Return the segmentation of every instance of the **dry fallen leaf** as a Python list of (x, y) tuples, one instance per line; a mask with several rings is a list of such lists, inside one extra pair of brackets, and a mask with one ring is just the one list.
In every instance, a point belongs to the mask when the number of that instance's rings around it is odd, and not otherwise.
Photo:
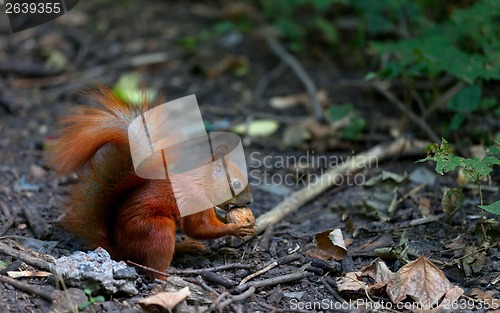
[(329, 259), (333, 258), (337, 260), (341, 260), (346, 257), (347, 251), (345, 243), (340, 229), (330, 230), (332, 229), (316, 234), (314, 239), (317, 245), (317, 249), (309, 250), (309, 256), (322, 259)]
[(465, 255), (462, 259), (462, 265), (466, 276), (471, 276), (475, 273), (481, 272), (486, 262), (487, 257), (486, 256), (486, 252), (478, 250), (475, 246), (467, 245), (465, 248), (464, 255)]
[(454, 214), (462, 207), (464, 200), (464, 196), (462, 191), (459, 187), (454, 189), (447, 189), (443, 195), (442, 204), (443, 211), (445, 212), (447, 220), (450, 221)]
[(480, 300), (487, 304), (489, 308), (495, 309), (499, 309), (500, 307), (500, 299), (495, 299), (492, 295), (493, 291), (485, 292), (477, 288), (473, 288), (470, 293), (470, 295), (475, 297), (475, 298)]
[(336, 280), (336, 284), (337, 288), (340, 293), (356, 293), (362, 290), (364, 290), (369, 286), (363, 281), (361, 272), (350, 272), (345, 274), (345, 276), (339, 277)]
[(149, 312), (154, 312), (160, 309), (171, 310), (178, 304), (182, 302), (190, 293), (189, 287), (186, 287), (175, 292), (162, 292), (148, 297), (140, 300), (138, 303), (144, 311)]
[(380, 258), (377, 258), (368, 266), (361, 269), (363, 276), (368, 276), (375, 280), (377, 283), (381, 283), (386, 284), (394, 279), (394, 274)]
[(399, 303), (409, 296), (423, 308), (428, 309), (437, 304), (443, 296), (446, 303), (454, 303), (463, 293), (462, 289), (450, 283), (443, 272), (426, 258), (422, 256), (416, 260), (409, 263), (404, 266), (396, 273), (393, 281), (388, 281), (387, 286), (387, 291), (390, 298), (393, 303)]
[(423, 216), (427, 216), (431, 215), (430, 209), (431, 203), (429, 198), (425, 197), (420, 197), (418, 207)]

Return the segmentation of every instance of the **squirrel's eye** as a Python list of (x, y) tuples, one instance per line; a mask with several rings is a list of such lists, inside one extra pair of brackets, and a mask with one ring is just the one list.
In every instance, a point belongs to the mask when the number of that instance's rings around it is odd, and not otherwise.
[(242, 185), (240, 181), (235, 179), (235, 180), (232, 181), (232, 186), (235, 191), (239, 191), (241, 189)]

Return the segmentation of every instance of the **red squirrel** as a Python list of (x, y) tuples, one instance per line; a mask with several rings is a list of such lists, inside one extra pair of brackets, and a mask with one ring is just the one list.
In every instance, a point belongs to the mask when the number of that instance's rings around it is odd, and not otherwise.
[[(62, 223), (68, 231), (84, 239), (91, 249), (100, 246), (106, 249), (113, 258), (133, 261), (163, 272), (168, 268), (174, 253), (177, 226), (183, 230), (186, 235), (194, 239), (213, 239), (227, 235), (242, 236), (253, 234), (253, 226), (249, 224), (225, 224), (219, 220), (213, 208), (183, 217), (180, 216), (171, 184), (168, 179), (158, 180), (147, 180), (136, 175), (133, 167), (128, 139), (128, 126), (138, 116), (152, 107), (148, 102), (139, 107), (130, 105), (116, 97), (111, 90), (102, 87), (100, 92), (93, 94), (93, 98), (100, 103), (101, 108), (81, 107), (74, 114), (61, 119), (62, 128), (61, 135), (50, 151), (49, 165), (62, 175), (76, 171), (80, 182), (71, 188), (70, 195), (65, 205)], [(224, 209), (230, 206), (245, 206), (253, 201), (249, 185), (235, 197), (218, 206)], [(191, 192), (203, 192), (200, 185), (208, 182), (195, 182), (190, 186)], [(216, 179), (222, 188), (228, 184), (225, 175)], [(149, 277), (164, 279), (162, 275), (152, 273)], [(234, 166), (229, 161), (227, 166)]]

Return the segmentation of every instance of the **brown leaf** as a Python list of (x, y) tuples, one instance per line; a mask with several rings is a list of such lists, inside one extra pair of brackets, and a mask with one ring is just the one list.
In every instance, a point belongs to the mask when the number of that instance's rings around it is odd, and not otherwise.
[(377, 248), (384, 247), (386, 247), (394, 245), (394, 243), (393, 239), (391, 235), (386, 233), (387, 234), (384, 234), (372, 241), (359, 247), (354, 251), (350, 251), (350, 255), (353, 256), (359, 254), (363, 254), (372, 251)]
[(470, 293), (472, 297), (473, 296), (477, 299), (478, 299), (484, 302), (488, 305), (488, 307), (497, 309), (500, 308), (500, 300), (496, 299), (492, 296), (491, 291), (489, 292), (485, 292), (477, 288), (473, 288)]
[(190, 288), (186, 287), (176, 292), (162, 292), (148, 297), (140, 300), (138, 303), (144, 311), (149, 312), (154, 312), (160, 309), (171, 310), (178, 304), (183, 301), (190, 293), (189, 289)]
[(368, 266), (361, 269), (363, 275), (368, 276), (375, 280), (378, 283), (386, 284), (394, 279), (394, 274), (380, 258), (377, 258)]
[(425, 197), (420, 197), (419, 199), (419, 203), (418, 207), (423, 216), (428, 216), (431, 214), (430, 209), (430, 207), (431, 203), (429, 198)]
[(368, 287), (366, 283), (362, 280), (362, 276), (361, 272), (350, 272), (345, 274), (345, 276), (336, 278), (336, 282), (337, 288), (340, 293), (351, 292), (359, 292), (360, 290), (364, 290)]
[(317, 249), (315, 249), (309, 252), (309, 256), (323, 259), (329, 259), (333, 258), (337, 260), (341, 260), (346, 257), (347, 251), (345, 243), (340, 229), (330, 230), (315, 234), (315, 241), (317, 245)]
[(398, 303), (402, 301), (408, 296), (418, 303), (418, 305), (427, 310), (437, 303), (444, 295), (447, 302), (452, 303), (458, 299), (463, 293), (462, 289), (451, 284), (443, 272), (426, 258), (422, 256), (416, 260), (409, 263), (404, 266), (396, 273), (393, 281), (389, 281), (387, 285), (387, 291), (390, 298), (393, 303)]

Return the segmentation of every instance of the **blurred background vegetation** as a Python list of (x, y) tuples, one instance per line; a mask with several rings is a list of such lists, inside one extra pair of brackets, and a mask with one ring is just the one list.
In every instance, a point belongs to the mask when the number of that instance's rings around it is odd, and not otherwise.
[[(479, 143), (493, 144), (500, 114), (498, 79), (500, 79), (500, 2), (493, 0), (466, 1), (414, 0), (386, 0), (374, 1), (352, 0), (274, 0), (255, 2), (252, 6), (241, 3), (209, 29), (180, 39), (178, 43), (191, 51), (196, 51), (199, 45), (209, 43), (216, 37), (232, 31), (248, 33), (265, 23), (273, 25), (279, 32), (281, 38), (289, 50), (300, 58), (312, 58), (327, 64), (333, 62), (344, 68), (354, 68), (363, 73), (366, 81), (377, 79), (396, 83), (407, 109), (430, 121), (438, 136), (454, 136), (460, 145), (459, 135), (466, 135), (466, 140), (460, 144)], [(245, 69), (239, 68), (240, 73), (244, 75)]]

